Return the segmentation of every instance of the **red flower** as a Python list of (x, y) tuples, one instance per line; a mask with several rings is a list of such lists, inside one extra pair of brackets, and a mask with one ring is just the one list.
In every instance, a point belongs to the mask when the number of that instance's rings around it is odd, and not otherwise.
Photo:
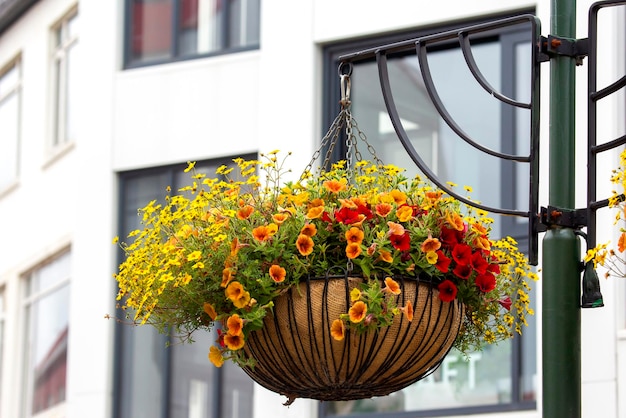
[(446, 256), (440, 249), (436, 252), (438, 259), (437, 257), (437, 262), (435, 265), (436, 268), (443, 273), (448, 273), (449, 269), (449, 266), (451, 262), (451, 259)]
[(410, 237), (407, 231), (404, 234), (400, 235), (391, 235), (389, 238), (391, 243), (393, 247), (401, 251), (408, 251), (410, 248)]
[(457, 244), (461, 241), (463, 236), (462, 232), (449, 228), (442, 226), (440, 236), (439, 238), (445, 247), (453, 248)]
[(499, 264), (495, 264), (489, 264), (486, 270), (496, 275), (500, 274), (500, 268)]
[(458, 277), (462, 279), (467, 280), (470, 276), (472, 272), (472, 269), (470, 265), (465, 265), (457, 264), (455, 268), (453, 269), (453, 273)]
[(456, 244), (453, 248), (452, 252), (452, 256), (454, 260), (457, 264), (464, 265), (468, 265), (470, 264), (472, 252), (471, 247), (465, 244)]
[(326, 211), (325, 210), (321, 216), (321, 220), (322, 220), (328, 223), (332, 223), (333, 221), (330, 216), (330, 214)]
[(479, 274), (485, 274), (487, 271), (488, 265), (487, 261), (483, 258), (482, 254), (478, 251), (477, 251), (472, 254), (470, 262), (474, 270)]
[(351, 209), (347, 207), (343, 207), (335, 212), (335, 219), (339, 222), (347, 225), (359, 222), (362, 218), (358, 216), (360, 215), (358, 211), (354, 209)]
[(505, 296), (505, 297), (499, 300), (498, 299), (498, 303), (508, 311), (510, 311), (512, 305), (512, 301), (510, 297), (509, 296)]
[(357, 205), (357, 210), (358, 214), (364, 215), (367, 220), (371, 219), (373, 217), (373, 213), (370, 208), (364, 205), (360, 204)]
[(453, 301), (456, 297), (457, 292), (457, 288), (451, 280), (445, 280), (438, 285), (439, 295), (439, 299), (444, 302), (449, 302)]
[(494, 275), (488, 272), (488, 273), (477, 276), (475, 280), (476, 285), (482, 292), (486, 293), (492, 291), (496, 286), (496, 279)]

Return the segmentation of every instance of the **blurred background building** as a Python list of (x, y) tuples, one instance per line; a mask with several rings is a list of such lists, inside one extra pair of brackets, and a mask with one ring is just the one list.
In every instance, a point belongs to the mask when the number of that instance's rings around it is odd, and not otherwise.
[[(443, 0), (438, 2), (349, 0), (266, 0), (0, 0), (0, 417), (145, 418), (387, 417), (452, 416), (541, 417), (541, 283), (533, 291), (536, 315), (522, 337), (471, 355), (467, 362), (453, 352), (434, 375), (398, 393), (372, 400), (322, 403), (301, 398), (288, 408), (281, 405), (285, 398), (262, 389), (231, 364), (216, 370), (206, 357), (214, 335), (197, 334), (195, 345), (166, 345), (167, 339), (151, 329), (117, 324), (104, 316), (117, 316), (113, 275), (121, 256), (112, 239), (138, 227), (137, 208), (188, 181), (183, 171), (189, 160), (208, 172), (238, 156), (250, 157), (276, 149), (295, 152), (289, 161), (295, 172), (305, 167), (339, 108), (337, 58), (342, 54), (495, 19), (524, 14), (537, 15), (545, 25), (542, 34), (548, 36), (550, 1)], [(443, 122), (428, 99), (414, 54), (392, 56), (390, 74), (401, 117), (416, 149), (442, 178), (474, 188), (474, 198), (496, 206), (525, 205), (526, 176), (466, 147)], [(626, 284), (617, 280), (602, 281), (605, 308), (583, 311), (583, 417), (626, 417)], [(456, 45), (442, 45), (429, 52), (434, 81), (444, 103), (462, 127), (492, 147), (506, 151), (527, 148), (528, 135), (522, 115), (509, 115), (474, 83)], [(527, 26), (486, 33), (473, 41), (475, 58), (491, 85), (521, 100), (529, 98), (528, 73), (531, 45)], [(416, 171), (394, 133), (381, 96), (375, 62), (357, 62), (352, 79), (353, 113), (382, 160)], [(626, 67), (626, 7), (601, 13), (599, 87), (622, 76)], [(623, 91), (608, 100), (600, 112), (600, 138), (611, 139), (625, 134), (626, 99)], [(580, 197), (584, 196), (586, 153), (586, 67), (578, 67), (577, 114)], [(548, 62), (543, 67), (542, 156), (547, 157), (548, 128)], [(524, 223), (514, 219), (498, 219), (497, 233), (514, 236), (526, 247)], [(609, 174), (618, 161), (614, 153), (602, 160), (600, 193), (610, 194)], [(578, 38), (586, 38), (588, 1), (578, 1)], [(598, 241), (609, 240), (613, 215), (604, 213)]]

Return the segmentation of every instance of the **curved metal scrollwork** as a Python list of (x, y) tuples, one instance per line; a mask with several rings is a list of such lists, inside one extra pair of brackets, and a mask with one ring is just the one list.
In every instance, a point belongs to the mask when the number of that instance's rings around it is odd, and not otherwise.
[[(494, 213), (529, 218), (529, 258), (531, 263), (536, 265), (538, 261), (538, 235), (540, 227), (539, 218), (535, 215), (539, 212), (538, 201), (539, 177), (539, 106), (540, 24), (538, 19), (531, 15), (522, 15), (456, 30), (439, 33), (342, 56), (338, 59), (342, 63), (348, 63), (360, 60), (376, 58), (383, 97), (391, 121), (397, 135), (404, 148), (412, 160), (431, 181), (451, 196), (471, 206)], [(526, 211), (486, 206), (470, 200), (455, 192), (430, 169), (413, 146), (401, 121), (394, 99), (389, 78), (387, 57), (392, 54), (408, 52), (415, 49), (426, 90), (433, 104), (441, 117), (452, 130), (469, 145), (482, 152), (501, 159), (529, 165), (530, 170), (530, 186), (528, 210)], [(504, 104), (530, 111), (530, 146), (527, 155), (506, 154), (486, 147), (471, 138), (456, 122), (447, 110), (438, 93), (433, 80), (428, 61), (428, 46), (444, 42), (458, 42), (468, 67), (475, 80), (485, 91)], [(531, 70), (531, 93), (529, 102), (517, 101), (497, 91), (488, 83), (475, 62), (469, 37), (474, 34), (491, 32), (525, 23), (529, 27), (532, 45)]]

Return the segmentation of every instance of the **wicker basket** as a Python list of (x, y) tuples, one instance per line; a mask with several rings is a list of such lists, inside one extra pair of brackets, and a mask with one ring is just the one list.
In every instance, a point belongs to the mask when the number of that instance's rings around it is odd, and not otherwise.
[(403, 307), (409, 299), (414, 305), (414, 317), (411, 323), (400, 314), (391, 326), (375, 332), (361, 333), (347, 332), (343, 341), (335, 341), (330, 334), (330, 324), (350, 307), (350, 290), (362, 281), (357, 278), (335, 277), (314, 279), (301, 283), (299, 289), (294, 289), (275, 300), (274, 314), (266, 316), (264, 327), (249, 336), (245, 348), (246, 354), (257, 361), (254, 367), (244, 369), (256, 382), (270, 390), (286, 396), (292, 401), (298, 397), (329, 401), (360, 399), (386, 395), (399, 390), (425, 377), (437, 368), (451, 348), (459, 332), (464, 306), (456, 301), (450, 303), (440, 302), (437, 291), (430, 283), (414, 278), (397, 279), (403, 289), (396, 304)]

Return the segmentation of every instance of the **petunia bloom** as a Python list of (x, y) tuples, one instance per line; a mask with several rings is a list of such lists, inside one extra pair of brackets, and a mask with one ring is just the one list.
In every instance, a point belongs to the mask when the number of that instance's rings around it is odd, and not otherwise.
[(224, 359), (221, 351), (215, 346), (211, 346), (209, 352), (208, 357), (212, 364), (217, 367), (219, 368), (223, 365), (224, 361)]
[(347, 179), (343, 178), (340, 180), (328, 180), (323, 183), (324, 188), (330, 192), (335, 194), (347, 189)]
[(243, 220), (248, 219), (254, 211), (254, 207), (250, 205), (245, 205), (237, 211), (236, 216), (238, 219)]
[(457, 288), (451, 280), (445, 280), (438, 285), (439, 295), (439, 299), (444, 302), (449, 302), (453, 301), (456, 297), (457, 293)]
[(486, 293), (492, 291), (496, 286), (496, 279), (494, 275), (488, 272), (489, 273), (479, 275), (476, 277), (475, 282), (476, 286), (481, 290), (479, 291)]
[(353, 304), (348, 313), (351, 322), (356, 323), (360, 322), (366, 317), (367, 313), (367, 305), (362, 301), (358, 301)]
[(452, 250), (452, 256), (454, 261), (459, 264), (464, 265), (469, 265), (471, 260), (472, 250), (468, 245), (464, 244), (456, 244)]
[(232, 314), (227, 320), (227, 324), (228, 334), (238, 336), (238, 335), (242, 335), (243, 331), (243, 325), (244, 323), (242, 318), (237, 314)]
[(253, 229), (252, 234), (255, 240), (262, 242), (267, 241), (270, 239), (273, 234), (272, 233), (269, 227), (265, 225), (261, 225)]
[(300, 234), (302, 234), (311, 237), (315, 236), (317, 233), (317, 228), (315, 224), (307, 223), (301, 229)]
[(205, 302), (203, 305), (203, 311), (212, 319), (210, 320), (215, 320), (217, 316), (217, 313), (215, 309), (212, 304)]
[(382, 290), (389, 293), (396, 295), (399, 295), (401, 292), (400, 285), (394, 280), (390, 277), (386, 277), (384, 281), (386, 286)]
[(273, 281), (277, 283), (280, 283), (284, 281), (286, 276), (286, 270), (280, 266), (275, 264), (271, 266), (269, 270), (269, 274)]
[(436, 238), (432, 238), (432, 237), (429, 233), (429, 237), (421, 244), (420, 248), (422, 252), (426, 253), (430, 252), (434, 252), (440, 249), (441, 245), (441, 242)]
[(354, 259), (358, 257), (361, 253), (362, 252), (361, 245), (358, 243), (349, 243), (346, 247), (346, 256), (350, 259)]
[(341, 319), (336, 319), (332, 322), (331, 327), (331, 335), (335, 340), (340, 341), (344, 339), (345, 335), (345, 328), (344, 323)]
[(360, 228), (356, 227), (352, 227), (347, 231), (345, 233), (345, 237), (348, 243), (355, 243), (359, 244), (363, 241), (364, 237), (364, 233)]
[(301, 255), (306, 256), (312, 253), (313, 252), (314, 244), (313, 240), (309, 236), (302, 234), (300, 234), (297, 239), (296, 242), (296, 246)]
[(409, 300), (405, 306), (400, 308), (400, 309), (403, 313), (409, 322), (411, 322), (413, 318), (414, 314), (414, 311), (413, 306), (411, 301)]
[(391, 235), (389, 238), (391, 245), (398, 250), (403, 251), (408, 251), (410, 248), (410, 237), (407, 231), (404, 234), (400, 235)]
[(243, 335), (232, 335), (228, 333), (224, 336), (224, 342), (227, 348), (233, 351), (235, 351), (241, 349), (245, 344), (244, 338)]

